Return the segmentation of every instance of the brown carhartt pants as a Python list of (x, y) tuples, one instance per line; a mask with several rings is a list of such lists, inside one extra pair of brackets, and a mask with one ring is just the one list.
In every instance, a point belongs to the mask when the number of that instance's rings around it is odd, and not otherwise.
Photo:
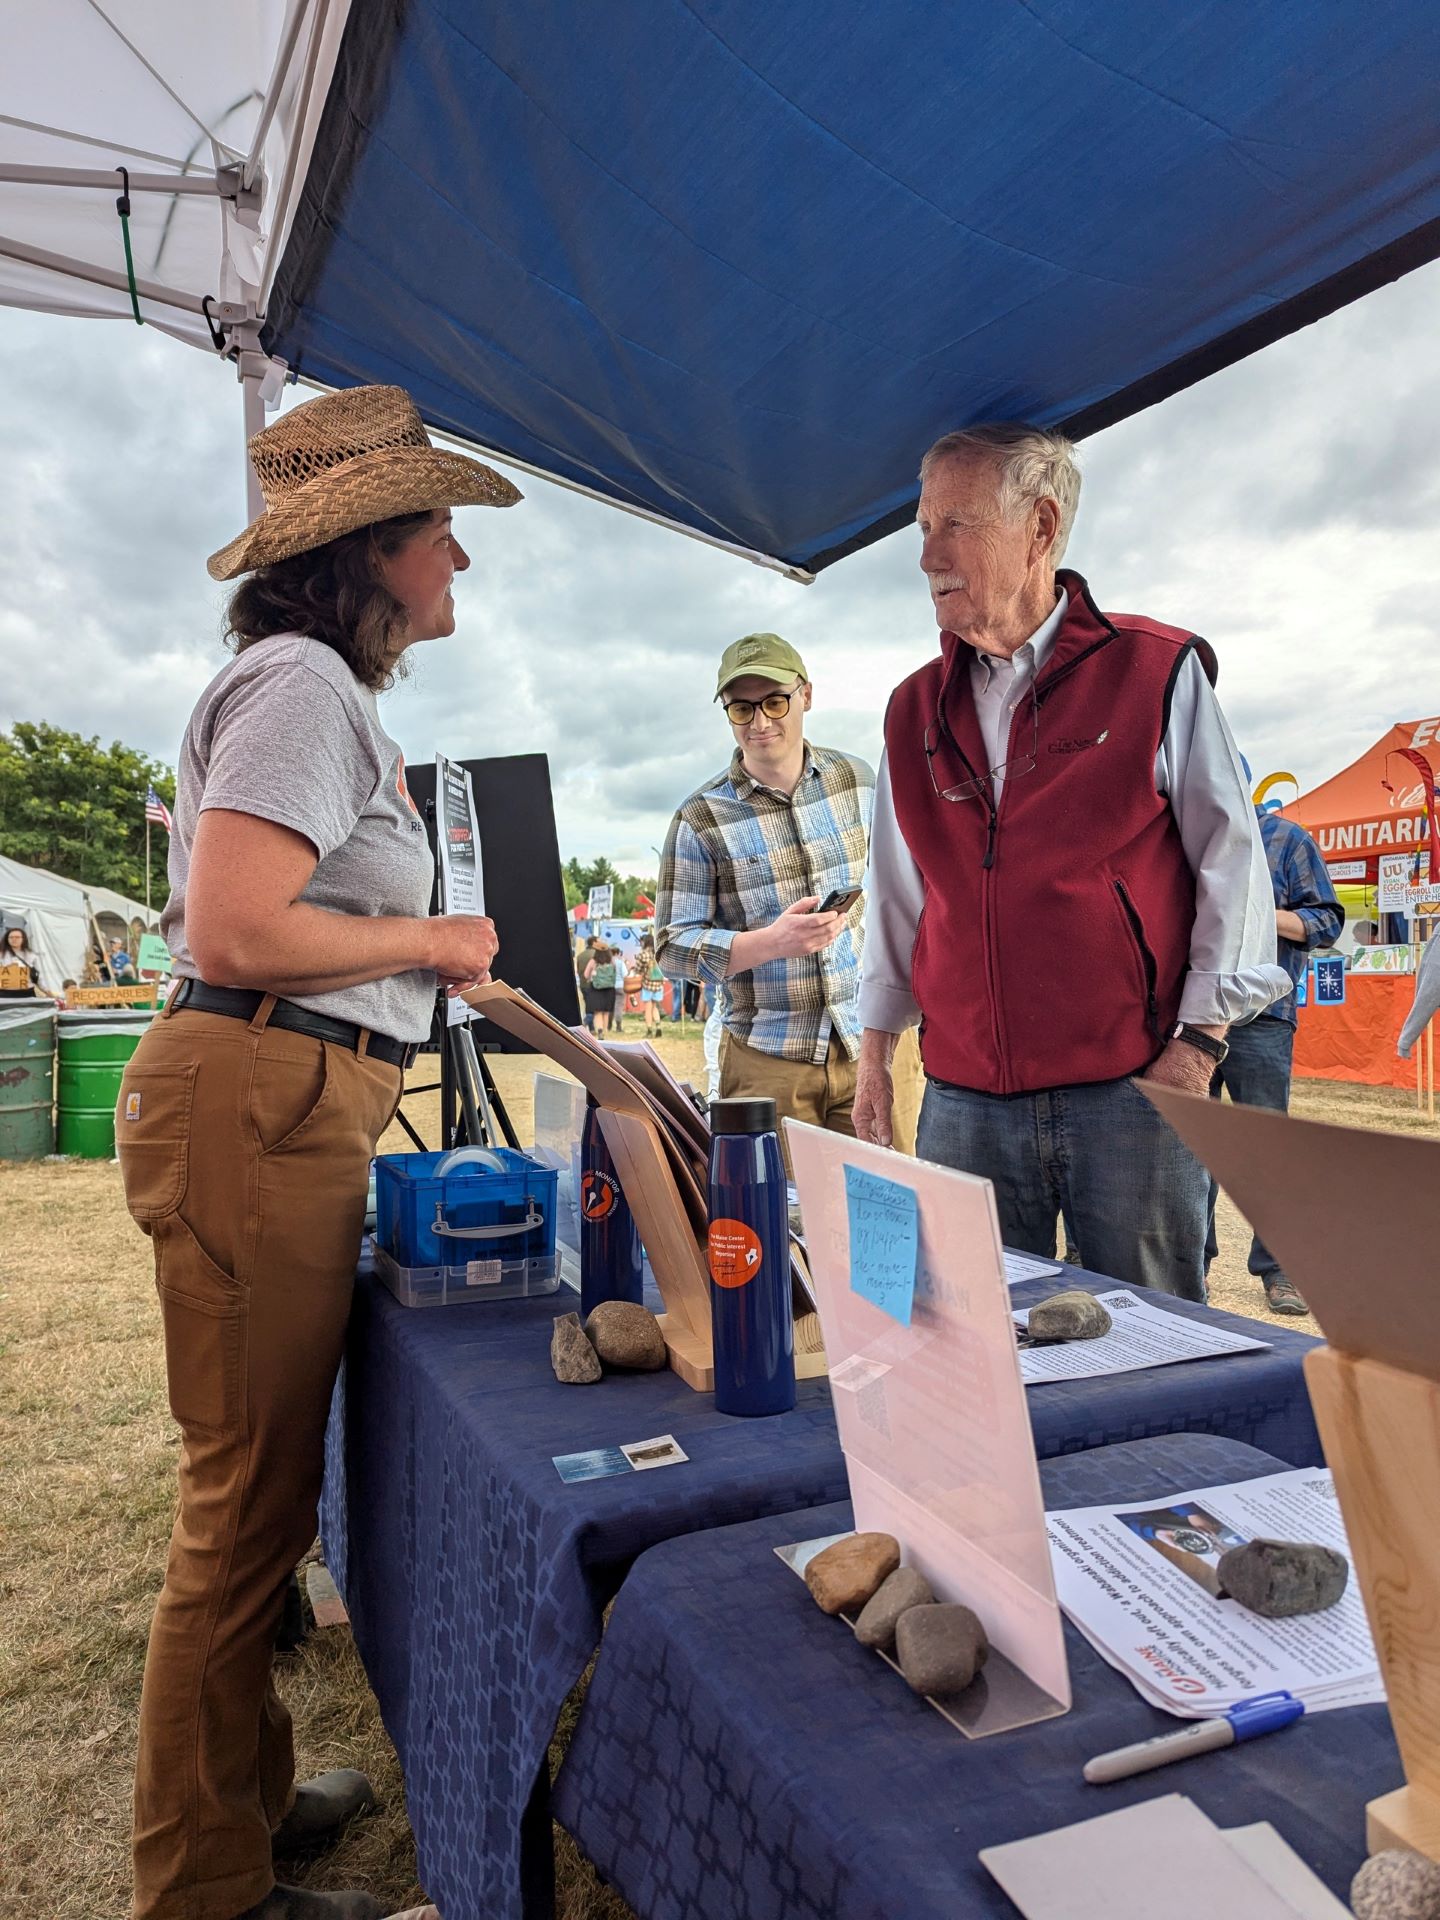
[(274, 1002), (267, 997), (251, 1023), (186, 1009), (157, 1018), (124, 1074), (116, 1117), (117, 1146), (130, 1213), (153, 1240), (171, 1410), (182, 1431), (178, 1515), (151, 1633), (142, 1696), (134, 1812), (134, 1920), (227, 1920), (263, 1899), (274, 1883), (270, 1835), (293, 1799), (291, 1720), (270, 1683), (271, 1658), (287, 1580), (315, 1536), (326, 1421), (348, 1316), (365, 1210), (369, 1159), (400, 1098), (401, 1069), (344, 1048), (266, 1024)]

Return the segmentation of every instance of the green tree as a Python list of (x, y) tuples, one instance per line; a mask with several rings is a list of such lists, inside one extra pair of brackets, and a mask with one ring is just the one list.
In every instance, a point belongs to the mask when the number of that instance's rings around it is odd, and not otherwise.
[(613, 911), (616, 918), (645, 917), (649, 910), (638, 903), (637, 897), (641, 892), (654, 899), (657, 882), (652, 878), (634, 875), (622, 877), (612, 863), (602, 856), (588, 865), (572, 857), (563, 868), (567, 909), (588, 901), (590, 887), (609, 884), (613, 887)]
[[(8, 734), (0, 733), (0, 849), (10, 858), (86, 885), (103, 885), (142, 901), (145, 897), (146, 790), (150, 784), (173, 811), (175, 782), (172, 770), (117, 741), (108, 746), (45, 722), (17, 721)], [(151, 897), (157, 912), (168, 897), (167, 861), (168, 837), (163, 826), (152, 826)]]

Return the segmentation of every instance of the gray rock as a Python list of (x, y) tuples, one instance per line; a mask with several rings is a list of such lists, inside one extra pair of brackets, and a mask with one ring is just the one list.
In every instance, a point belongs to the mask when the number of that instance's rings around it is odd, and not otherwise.
[(1113, 1323), (1108, 1309), (1093, 1295), (1081, 1288), (1058, 1293), (1032, 1307), (1029, 1313), (1028, 1330), (1033, 1338), (1051, 1340), (1083, 1340), (1097, 1338), (1109, 1331)]
[(667, 1349), (657, 1317), (640, 1303), (621, 1301), (603, 1301), (594, 1308), (585, 1323), (584, 1330), (604, 1365), (616, 1368), (646, 1371), (663, 1369), (667, 1364)]
[(865, 1605), (856, 1622), (855, 1631), (857, 1639), (866, 1646), (890, 1650), (894, 1643), (896, 1627), (901, 1615), (912, 1607), (934, 1603), (934, 1594), (927, 1580), (915, 1569), (901, 1566), (885, 1580)]
[(1355, 1920), (1440, 1920), (1440, 1865), (1410, 1851), (1397, 1849), (1378, 1852), (1364, 1863), (1352, 1882), (1350, 1898)]
[(814, 1600), (828, 1614), (857, 1611), (865, 1606), (880, 1586), (898, 1568), (900, 1553), (898, 1542), (889, 1534), (864, 1531), (847, 1537), (822, 1550), (806, 1565), (804, 1577)]
[(983, 1625), (971, 1608), (957, 1603), (941, 1603), (912, 1607), (900, 1616), (896, 1631), (896, 1653), (902, 1673), (913, 1690), (922, 1695), (943, 1696), (963, 1692), (988, 1658), (988, 1639)]
[(582, 1326), (578, 1314), (572, 1312), (555, 1318), (553, 1325), (550, 1354), (552, 1369), (558, 1381), (568, 1384), (590, 1384), (602, 1378), (601, 1363)]
[(1326, 1546), (1257, 1538), (1223, 1553), (1216, 1568), (1220, 1594), (1233, 1599), (1262, 1616), (1276, 1618), (1306, 1614), (1331, 1607), (1343, 1596), (1348, 1580), (1349, 1565), (1344, 1555)]

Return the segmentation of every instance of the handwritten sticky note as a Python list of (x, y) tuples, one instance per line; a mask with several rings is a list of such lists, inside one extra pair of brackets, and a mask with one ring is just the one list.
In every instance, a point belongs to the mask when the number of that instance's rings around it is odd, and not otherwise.
[(849, 1228), (849, 1272), (851, 1289), (903, 1325), (910, 1326), (918, 1262), (918, 1217), (916, 1193), (908, 1186), (849, 1164), (844, 1167)]

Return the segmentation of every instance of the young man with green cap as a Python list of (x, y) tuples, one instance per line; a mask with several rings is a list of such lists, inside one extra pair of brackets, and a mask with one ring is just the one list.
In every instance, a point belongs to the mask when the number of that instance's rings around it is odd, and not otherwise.
[(875, 778), (871, 767), (853, 756), (806, 742), (803, 725), (813, 690), (798, 652), (778, 635), (760, 632), (735, 641), (721, 657), (716, 693), (732, 729), (736, 749), (726, 770), (707, 781), (680, 806), (671, 823), (662, 857), (656, 906), (657, 960), (670, 978), (725, 985), (719, 1097), (774, 1097), (778, 1113), (851, 1134), (858, 1039), (857, 1003), (862, 909), (858, 898), (843, 911), (817, 911), (832, 894), (859, 894), (866, 867)]

